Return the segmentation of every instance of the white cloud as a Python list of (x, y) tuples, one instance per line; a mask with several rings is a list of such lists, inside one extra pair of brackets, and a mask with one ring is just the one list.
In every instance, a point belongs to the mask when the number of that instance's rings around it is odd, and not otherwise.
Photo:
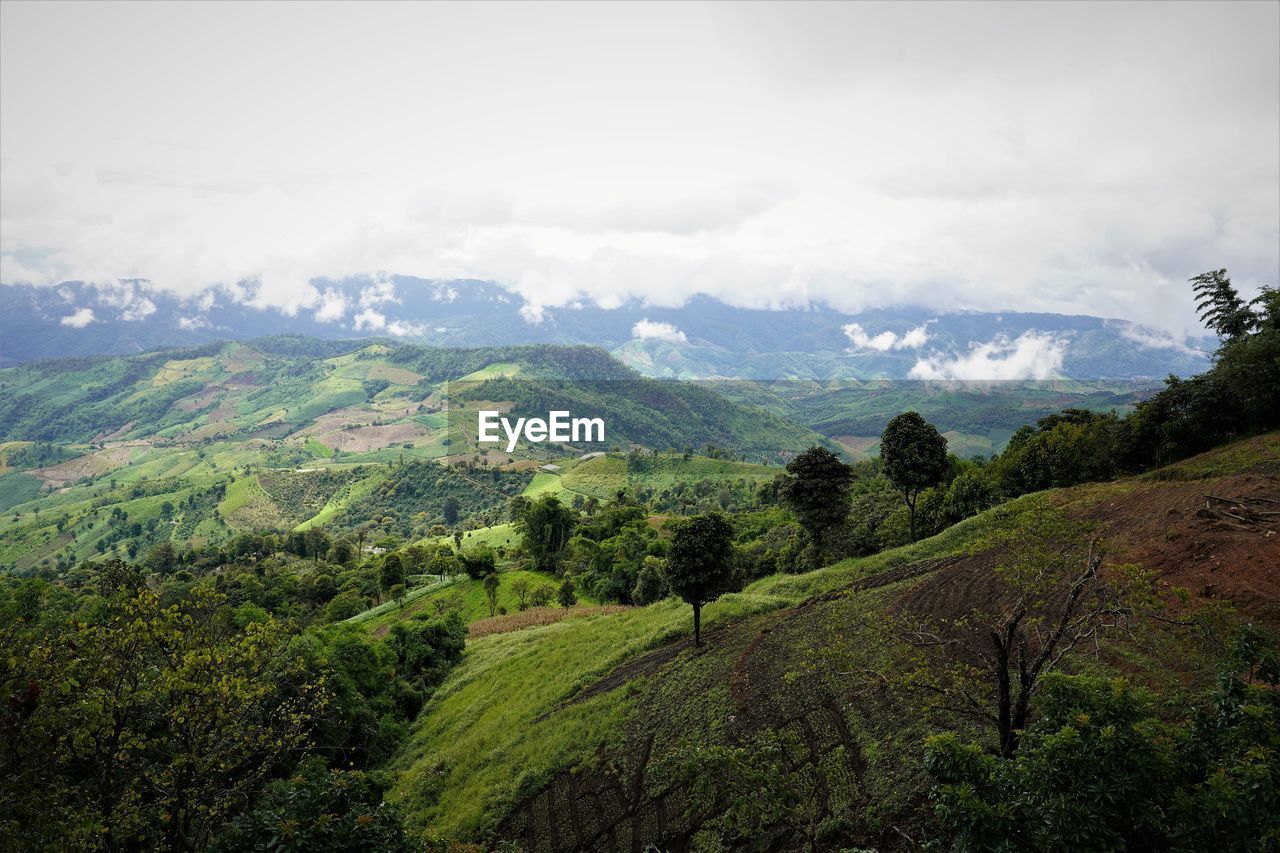
[(389, 323), (386, 327), (386, 331), (390, 334), (397, 337), (419, 337), (425, 334), (426, 329), (423, 325), (406, 321), (397, 320)]
[(985, 343), (973, 344), (968, 354), (951, 357), (936, 354), (918, 360), (908, 375), (915, 379), (948, 380), (984, 380), (1049, 379), (1059, 377), (1068, 341), (1049, 333), (1027, 331), (1013, 341), (1001, 337)]
[(362, 289), (359, 299), (359, 307), (366, 308), (386, 303), (399, 303), (394, 283), (390, 280), (384, 278)]
[(929, 337), (927, 330), (928, 322), (909, 330), (900, 337), (892, 331), (885, 331), (873, 337), (868, 335), (858, 323), (846, 324), (842, 329), (853, 345), (850, 350), (874, 350), (884, 352), (895, 349), (918, 349), (926, 343)]
[(131, 322), (143, 320), (152, 314), (157, 310), (155, 304), (151, 300), (144, 297), (139, 297), (134, 300), (120, 313), (119, 318), (123, 321)]
[(688, 341), (686, 335), (671, 323), (651, 321), (646, 318), (634, 324), (632, 331), (632, 337), (639, 340), (656, 339), (674, 343), (684, 343)]
[(183, 316), (178, 318), (178, 324), (179, 328), (186, 331), (190, 331), (210, 327), (210, 323), (203, 317), (191, 317)]
[(316, 309), (314, 316), (316, 321), (325, 323), (341, 321), (345, 315), (349, 306), (348, 301), (343, 292), (335, 288), (328, 288), (321, 294), (319, 305)]
[(1111, 325), (1118, 330), (1122, 337), (1146, 347), (1156, 349), (1174, 349), (1186, 353), (1202, 353), (1198, 349), (1187, 345), (1185, 339), (1168, 332), (1125, 321), (1119, 321)]
[[(0, 41), (0, 281), (46, 283), (143, 278), (183, 296), (220, 284), (219, 300), (324, 311), (315, 282), (388, 271), (435, 280), (478, 278), (498, 281), (532, 305), (525, 317), (576, 301), (675, 305), (697, 292), (750, 308), (823, 302), (848, 313), (888, 305), (1078, 313), (1127, 318), (1179, 336), (1199, 327), (1186, 279), (1209, 266), (1227, 266), (1247, 292), (1280, 276), (1275, 249), (1280, 239), (1280, 7), (1276, 4), (759, 4), (392, 4), (379, 16), (347, 4), (316, 4), (299, 38), (295, 11), (286, 5), (85, 4), (72, 19), (60, 4), (4, 4)], [(352, 308), (376, 308), (395, 295), (388, 282)], [(116, 46), (140, 31), (149, 38), (123, 53)], [(242, 46), (237, 63), (226, 62), (227, 43)], [(661, 49), (661, 65), (639, 61)]]
[(354, 320), (353, 327), (356, 331), (367, 330), (376, 331), (384, 329), (387, 324), (385, 315), (370, 308), (367, 308), (355, 315)]
[(83, 328), (95, 321), (95, 317), (93, 309), (89, 308), (80, 308), (72, 314), (61, 318), (60, 324), (74, 328)]

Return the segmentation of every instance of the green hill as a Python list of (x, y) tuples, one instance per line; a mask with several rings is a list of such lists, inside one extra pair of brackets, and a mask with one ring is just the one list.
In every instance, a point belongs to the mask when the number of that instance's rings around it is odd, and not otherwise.
[[(1242, 535), (1197, 514), (1199, 494), (1276, 494), (1280, 473), (1280, 434), (1272, 433), (1139, 478), (1028, 495), (962, 522), (928, 540), (804, 574), (767, 576), (705, 608), (706, 647), (691, 646), (691, 609), (674, 599), (608, 616), (590, 616), (469, 641), (467, 655), (424, 709), (398, 759), (391, 798), (404, 808), (412, 827), (464, 839), (514, 842), (531, 851), (557, 849), (575, 838), (581, 847), (631, 843), (681, 846), (701, 832), (705, 841), (734, 838), (733, 821), (751, 813), (752, 803), (799, 810), (812, 824), (764, 821), (774, 843), (784, 850), (801, 843), (803, 825), (844, 846), (902, 846), (894, 829), (928, 820), (922, 746), (926, 736), (943, 726), (982, 739), (983, 727), (950, 717), (947, 725), (836, 669), (829, 662), (858, 642), (876, 648), (875, 617), (904, 605), (917, 613), (959, 613), (984, 603), (1002, 555), (1046, 516), (1069, 521), (1108, 541), (1110, 565), (1137, 559), (1148, 570), (1203, 597), (1244, 607), (1267, 624), (1280, 625), (1280, 589), (1259, 597), (1257, 572), (1211, 575), (1198, 555), (1206, 550), (1280, 564), (1278, 538)], [(1206, 678), (1190, 646), (1174, 639), (1176, 628), (1160, 624), (1117, 641), (1113, 655), (1071, 658), (1072, 671), (1135, 677), (1178, 694)], [(1171, 545), (1152, 550), (1156, 530)], [(765, 783), (752, 767), (776, 775)]]

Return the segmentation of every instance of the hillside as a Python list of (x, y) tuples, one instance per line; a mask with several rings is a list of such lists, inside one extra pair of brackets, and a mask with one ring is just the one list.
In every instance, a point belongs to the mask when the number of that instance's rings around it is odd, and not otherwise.
[[(909, 849), (926, 809), (921, 743), (938, 724), (881, 692), (866, 692), (832, 666), (832, 658), (860, 642), (878, 646), (870, 627), (879, 613), (956, 614), (999, 594), (992, 581), (1014, 532), (1049, 514), (1079, 524), (1107, 544), (1106, 565), (1138, 562), (1157, 579), (1167, 601), (1218, 602), (1274, 628), (1280, 623), (1280, 539), (1266, 525), (1236, 524), (1202, 511), (1208, 494), (1239, 500), (1280, 500), (1280, 435), (1272, 432), (1136, 478), (1029, 495), (962, 522), (929, 540), (800, 575), (774, 575), (720, 599), (705, 610), (706, 645), (696, 650), (690, 640), (690, 608), (671, 600), (613, 615), (597, 615), (470, 641), (466, 656), (425, 708), (397, 762), (398, 777), (392, 792), (414, 827), (472, 839), (509, 839), (529, 850), (627, 847), (651, 842), (672, 850), (733, 835), (728, 808), (747, 801), (782, 810), (767, 822), (770, 845), (788, 849), (817, 832), (830, 845)], [(1194, 644), (1173, 641), (1172, 626), (1157, 624), (1102, 655), (1073, 658), (1075, 671), (1117, 674), (1177, 692), (1207, 678)]]
[[(502, 523), (507, 501), (530, 487), (538, 466), (556, 461), (572, 494), (603, 499), (637, 484), (575, 469), (585, 452), (706, 448), (777, 462), (823, 438), (807, 429), (702, 388), (643, 379), (595, 348), (541, 346), (462, 350), (277, 337), (119, 358), (100, 357), (40, 362), (0, 371), (0, 564), (24, 569), (57, 563), (65, 566), (107, 554), (134, 556), (163, 541), (198, 545), (225, 541), (237, 533), (323, 526), (334, 530), (421, 539), (433, 526), (463, 518), (481, 526)], [(608, 417), (607, 443), (577, 447), (523, 444), (512, 454), (475, 443), (475, 410), (483, 405), (541, 415), (560, 405)], [(771, 469), (710, 461), (672, 464), (689, 470), (661, 481), (770, 477)], [(618, 463), (616, 455), (591, 470)]]

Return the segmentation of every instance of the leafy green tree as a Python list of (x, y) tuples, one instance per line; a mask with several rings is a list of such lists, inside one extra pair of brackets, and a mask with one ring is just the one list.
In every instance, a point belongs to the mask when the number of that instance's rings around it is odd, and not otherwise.
[(909, 411), (899, 415), (890, 421), (881, 437), (880, 455), (883, 473), (901, 494), (908, 508), (910, 521), (910, 534), (913, 542), (917, 537), (916, 511), (918, 497), (921, 491), (941, 483), (948, 472), (949, 466), (946, 439), (916, 412)]
[(420, 849), (405, 833), (398, 809), (382, 800), (382, 788), (364, 772), (325, 769), (322, 762), (309, 761), (292, 777), (272, 782), (254, 802), (252, 809), (235, 820), (228, 830), (217, 838), (211, 848), (216, 853), (237, 853), (250, 850), (277, 851), (284, 853), (342, 853), (360, 850), (405, 853)]
[(556, 595), (555, 589), (550, 584), (544, 583), (533, 587), (529, 594), (529, 600), (530, 606), (537, 607), (545, 607), (549, 605)]
[(660, 600), (667, 595), (667, 587), (665, 579), (665, 563), (660, 557), (646, 556), (631, 594), (634, 603), (641, 606), (650, 604)]
[(479, 546), (462, 552), (459, 557), (464, 571), (473, 579), (482, 579), (496, 572), (496, 556), (492, 549), (485, 546)]
[(574, 582), (571, 577), (566, 576), (562, 581), (559, 587), (557, 595), (558, 604), (563, 608), (573, 607), (577, 602), (577, 597)]
[(512, 593), (515, 597), (519, 611), (523, 611), (527, 609), (532, 586), (529, 580), (524, 577), (519, 577), (511, 582), (510, 586)]
[(489, 608), (489, 616), (492, 618), (495, 614), (497, 603), (500, 584), (500, 577), (496, 572), (487, 575), (484, 579), (484, 588)]
[(1228, 277), (1226, 268), (1200, 274), (1190, 279), (1196, 297), (1199, 316), (1206, 326), (1223, 338), (1235, 338), (1247, 333), (1257, 325), (1259, 318), (1250, 305), (1241, 298)]
[(436, 552), (427, 565), (427, 570), (430, 574), (437, 575), (443, 580), (448, 575), (457, 571), (459, 563), (447, 546), (441, 546)]
[(379, 572), (379, 587), (384, 592), (388, 592), (393, 586), (405, 584), (406, 574), (401, 556), (396, 553), (389, 553), (384, 556)]
[(313, 724), (328, 702), (320, 680), (290, 648), (287, 628), (272, 619), (254, 620), (241, 629), (221, 614), (222, 598), (200, 590), (179, 605), (164, 607), (155, 592), (115, 592), (93, 622), (75, 622), (47, 635), (4, 636), (5, 647), (21, 653), (0, 655), (0, 692), (9, 710), (0, 720), (0, 833), (20, 849), (75, 849), (202, 848), (214, 830), (244, 806), (267, 779), (305, 748)]
[(579, 514), (570, 507), (563, 505), (555, 495), (546, 495), (530, 503), (515, 521), (517, 531), (521, 534), (523, 547), (532, 559), (535, 568), (543, 570), (554, 570), (558, 558), (571, 536)]
[(814, 446), (799, 455), (788, 463), (785, 474), (779, 478), (777, 494), (812, 535), (818, 551), (822, 551), (827, 532), (847, 518), (852, 498), (852, 488), (855, 477), (854, 470), (826, 448)]
[(1232, 658), (1226, 662), (1210, 704), (1184, 719), (1166, 719), (1153, 696), (1124, 682), (1055, 674), (1047, 679), (1039, 714), (1026, 732), (1022, 748), (1014, 759), (1001, 759), (949, 732), (926, 742), (926, 767), (936, 782), (931, 798), (946, 843), (965, 850), (1270, 850), (1280, 835), (1280, 764), (1274, 759), (1280, 749), (1280, 674), (1273, 644), (1265, 651), (1252, 643), (1259, 636), (1246, 626)]
[(179, 564), (177, 552), (171, 543), (163, 542), (153, 547), (147, 554), (146, 561), (147, 568), (159, 574), (167, 574), (173, 571)]
[(460, 505), (457, 499), (453, 496), (449, 496), (444, 500), (442, 508), (442, 514), (445, 524), (452, 526), (458, 522), (459, 516)]
[(700, 646), (701, 607), (734, 588), (733, 551), (733, 529), (725, 517), (719, 513), (714, 512), (684, 520), (676, 527), (667, 556), (666, 577), (669, 588), (694, 608), (695, 645)]

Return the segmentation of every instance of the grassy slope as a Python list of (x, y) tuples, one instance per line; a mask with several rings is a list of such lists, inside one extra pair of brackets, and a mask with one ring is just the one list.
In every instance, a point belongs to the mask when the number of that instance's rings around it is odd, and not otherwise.
[[(463, 575), (450, 577), (445, 584), (435, 582), (411, 591), (408, 595), (403, 609), (385, 604), (353, 617), (348, 621), (361, 624), (373, 631), (384, 630), (395, 622), (425, 612), (432, 613), (436, 604), (458, 610), (467, 623), (490, 617), (488, 601), (482, 582)], [(497, 605), (512, 613), (518, 610), (517, 600), (512, 590), (513, 583), (525, 579), (534, 587), (547, 583), (558, 589), (560, 580), (552, 574), (532, 571), (504, 571), (499, 573), (500, 582)], [(579, 595), (579, 602), (588, 606), (599, 603), (590, 596)]]
[[(465, 838), (484, 838), (522, 798), (538, 791), (559, 771), (576, 766), (593, 767), (602, 749), (619, 749), (632, 716), (651, 707), (664, 686), (643, 673), (618, 689), (595, 693), (584, 701), (566, 704), (576, 693), (645, 651), (691, 633), (692, 610), (675, 599), (618, 614), (577, 619), (469, 642), (467, 656), (424, 710), (395, 765), (398, 775), (389, 796), (403, 804), (413, 827)], [(1097, 495), (1124, 490), (1132, 480), (1112, 484), (1027, 495), (962, 522), (932, 538), (866, 558), (848, 560), (804, 575), (777, 575), (758, 580), (739, 593), (728, 595), (704, 609), (705, 627), (732, 626), (753, 614), (767, 614), (842, 588), (859, 579), (922, 560), (980, 550), (993, 536), (1040, 507), (1097, 501)], [(1144, 476), (1141, 480), (1176, 480), (1226, 475), (1263, 461), (1280, 459), (1279, 433), (1226, 448)], [(863, 607), (889, 600), (890, 591), (915, 582), (905, 581), (858, 598)], [(874, 734), (883, 750), (902, 735), (884, 729)], [(893, 799), (895, 779), (886, 779), (880, 797)], [(662, 678), (677, 677), (680, 667), (663, 671)], [(702, 666), (682, 656), (681, 668)], [(683, 713), (675, 705), (659, 713)]]
[[(414, 826), (467, 837), (483, 834), (514, 803), (560, 769), (591, 758), (616, 735), (631, 711), (632, 688), (607, 692), (558, 710), (558, 705), (635, 655), (692, 632), (692, 610), (673, 599), (614, 615), (582, 618), (470, 642), (467, 656), (424, 711), (397, 765), (401, 772), (389, 796), (404, 803)], [(861, 560), (850, 560), (800, 576), (778, 575), (757, 581), (741, 592), (725, 596), (704, 609), (704, 626), (709, 626), (799, 603), (813, 595), (839, 587), (857, 578), (916, 560), (960, 552), (1043, 497), (1029, 496), (965, 522), (931, 539)]]

